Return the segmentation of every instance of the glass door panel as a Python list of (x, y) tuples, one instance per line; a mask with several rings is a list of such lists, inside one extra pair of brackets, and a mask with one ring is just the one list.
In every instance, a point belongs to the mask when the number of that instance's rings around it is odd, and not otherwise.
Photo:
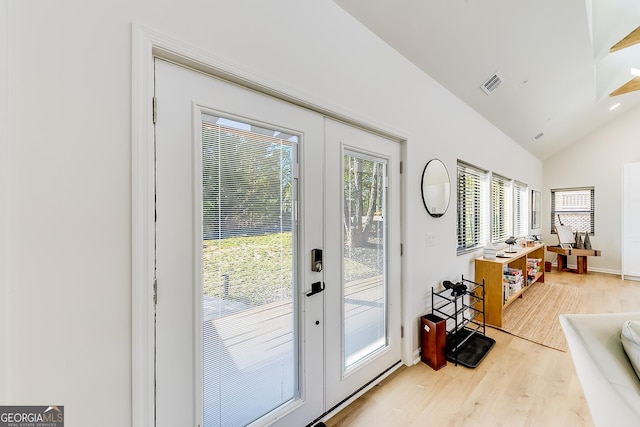
[(292, 171), (292, 162), (298, 141), (297, 136), (255, 126), (237, 121), (204, 114), (202, 118), (202, 253), (203, 415), (205, 427), (245, 426), (299, 396), (296, 312), (294, 299), (296, 284), (296, 229), (293, 210), (296, 192)]
[(345, 373), (388, 345), (387, 326), (387, 315), (386, 234), (385, 211), (386, 189), (384, 182), (386, 175), (386, 161), (369, 157), (358, 153), (345, 151), (343, 180), (344, 184), (344, 202), (343, 275), (342, 279), (343, 289), (343, 364)]
[(401, 358), (400, 289), (400, 175), (398, 166), (400, 162), (400, 144), (382, 136), (327, 118), (325, 123), (326, 135), (326, 165), (334, 165), (325, 175), (326, 266), (325, 271), (326, 289), (324, 293), (327, 300), (325, 321), (326, 329), (326, 407), (339, 405), (380, 375), (398, 365)]

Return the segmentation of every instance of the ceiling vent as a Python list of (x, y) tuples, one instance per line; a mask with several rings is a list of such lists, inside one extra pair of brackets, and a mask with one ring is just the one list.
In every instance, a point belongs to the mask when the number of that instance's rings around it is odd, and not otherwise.
[(539, 141), (544, 135), (544, 134), (545, 133), (541, 132), (540, 133), (533, 137), (534, 142), (535, 141)]
[(502, 77), (496, 72), (491, 76), (482, 84), (481, 89), (488, 95), (490, 95), (502, 82)]

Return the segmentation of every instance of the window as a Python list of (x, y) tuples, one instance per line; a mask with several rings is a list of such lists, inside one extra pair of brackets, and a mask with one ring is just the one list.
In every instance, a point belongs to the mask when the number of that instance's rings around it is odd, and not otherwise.
[(551, 233), (556, 234), (556, 225), (569, 225), (574, 232), (586, 232), (593, 235), (595, 231), (595, 192), (594, 187), (584, 187), (580, 188), (551, 189)]
[(492, 174), (491, 181), (491, 197), (492, 219), (491, 228), (492, 232), (491, 237), (492, 242), (502, 242), (511, 236), (513, 231), (512, 190), (512, 181), (497, 174)]
[(528, 207), (528, 189), (527, 185), (514, 180), (514, 189), (513, 193), (514, 201), (514, 212), (513, 235), (517, 237), (525, 237), (528, 233), (528, 226), (529, 222), (528, 215), (529, 210)]
[(488, 196), (488, 172), (459, 161), (457, 168), (457, 253), (464, 253), (474, 249), (483, 244), (488, 240), (489, 234), (489, 216), (488, 209), (489, 203)]
[(461, 254), (474, 250), (490, 241), (494, 243), (500, 243), (512, 236), (517, 237), (525, 237), (528, 233), (529, 209), (528, 188), (526, 184), (486, 171), (458, 160), (457, 177), (457, 253)]

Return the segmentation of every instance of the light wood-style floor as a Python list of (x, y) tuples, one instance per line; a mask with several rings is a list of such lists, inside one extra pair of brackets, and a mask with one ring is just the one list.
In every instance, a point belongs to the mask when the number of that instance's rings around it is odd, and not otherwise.
[[(471, 369), (449, 363), (436, 372), (422, 362), (410, 367), (402, 367), (325, 423), (330, 427), (413, 426), (564, 426), (593, 426), (593, 422), (571, 359), (570, 354), (536, 344), (492, 328), (487, 328), (487, 334), (496, 340), (496, 344), (477, 368)], [(554, 271), (545, 274), (545, 281), (580, 288), (583, 303), (578, 311), (585, 313), (639, 311), (640, 307), (640, 282), (621, 280), (620, 276), (593, 272), (583, 275), (568, 272), (558, 273)]]

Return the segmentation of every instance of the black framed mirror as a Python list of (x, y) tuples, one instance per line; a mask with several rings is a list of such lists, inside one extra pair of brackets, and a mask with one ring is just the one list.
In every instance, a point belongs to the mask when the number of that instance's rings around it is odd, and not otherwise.
[(433, 217), (440, 217), (445, 214), (448, 208), (450, 197), (451, 187), (449, 175), (446, 167), (443, 162), (438, 159), (433, 159), (428, 162), (423, 171), (422, 175), (421, 188), (423, 203), (428, 213)]

